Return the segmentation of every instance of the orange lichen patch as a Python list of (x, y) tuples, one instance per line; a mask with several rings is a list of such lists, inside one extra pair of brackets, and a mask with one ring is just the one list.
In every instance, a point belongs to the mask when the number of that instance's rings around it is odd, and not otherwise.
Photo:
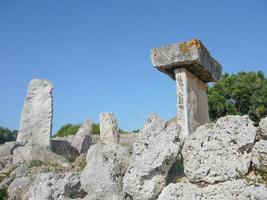
[(190, 41), (179, 44), (179, 50), (184, 53), (187, 54), (185, 53), (189, 53), (189, 49), (193, 46), (197, 46), (195, 47), (200, 48), (201, 46), (200, 41), (197, 39), (193, 39)]

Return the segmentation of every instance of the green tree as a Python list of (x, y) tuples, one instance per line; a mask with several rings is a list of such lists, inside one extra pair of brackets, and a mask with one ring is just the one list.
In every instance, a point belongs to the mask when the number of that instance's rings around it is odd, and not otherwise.
[(211, 120), (215, 120), (220, 117), (231, 114), (245, 115), (246, 113), (253, 121), (258, 122), (263, 117), (267, 115), (267, 80), (265, 77), (263, 72), (259, 71), (260, 72), (240, 72), (236, 74), (229, 74), (225, 73), (222, 77), (221, 81), (209, 87), (208, 94), (209, 112)]
[(17, 134), (18, 131), (16, 130), (11, 131), (10, 129), (2, 127), (0, 127), (0, 144), (2, 144), (9, 141), (12, 141), (16, 140)]

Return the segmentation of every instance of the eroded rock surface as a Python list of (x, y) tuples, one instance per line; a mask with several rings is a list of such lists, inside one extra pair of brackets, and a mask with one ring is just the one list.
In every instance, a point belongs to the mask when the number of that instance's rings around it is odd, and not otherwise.
[(213, 184), (215, 185), (209, 185), (202, 187), (194, 184), (188, 183), (184, 183), (170, 184), (164, 188), (162, 192), (159, 196), (158, 200), (216, 200), (267, 200), (267, 189), (265, 185), (252, 185), (248, 184), (245, 180), (234, 180), (232, 181), (227, 181), (223, 183)]
[(100, 140), (104, 143), (118, 143), (119, 139), (118, 128), (118, 123), (116, 118), (114, 114), (109, 112), (103, 112), (105, 113), (100, 113)]
[(28, 191), (24, 194), (22, 199), (25, 200), (46, 200), (55, 199), (60, 200), (77, 199), (82, 198), (86, 196), (86, 192), (81, 188), (80, 181), (80, 174), (78, 173), (71, 173), (71, 172), (63, 174), (64, 173), (58, 173), (48, 172), (50, 173), (46, 173), (38, 175), (37, 177), (31, 184)]
[(129, 167), (123, 181), (123, 187), (125, 194), (135, 200), (144, 200), (148, 199), (151, 200), (156, 199), (158, 195), (162, 189), (165, 185), (165, 180), (168, 173), (172, 165), (175, 161), (180, 151), (182, 146), (182, 142), (180, 140), (180, 129), (175, 121), (169, 124), (154, 114), (152, 114), (148, 119), (145, 125), (143, 130), (139, 134), (133, 147), (133, 153)]
[(261, 135), (265, 138), (267, 138), (267, 117), (263, 118), (262, 118), (259, 123), (260, 131), (261, 131)]
[(99, 143), (94, 145), (89, 149), (86, 160), (87, 160), (87, 164), (81, 174), (81, 181), (82, 187), (88, 194), (85, 200), (119, 200), (123, 198), (122, 189), (122, 178), (128, 166), (129, 162), (130, 154), (126, 148), (116, 144), (103, 144)]
[(45, 146), (50, 146), (50, 138), (52, 126), (52, 115), (53, 117), (52, 110), (53, 112), (52, 103), (52, 90), (53, 86), (48, 80), (33, 79), (29, 84), (28, 88), (28, 92), (25, 100), (22, 112), (21, 117), (19, 132), (17, 137), (17, 141), (21, 143), (25, 143), (26, 142), (32, 145)]
[(77, 133), (76, 133), (74, 138), (72, 144), (78, 151), (80, 153), (87, 153), (88, 150), (92, 144), (92, 136), (93, 132), (92, 128), (93, 122), (90, 120), (86, 120), (79, 129)]
[(251, 151), (254, 144), (257, 129), (253, 125), (252, 121), (246, 116), (226, 116), (218, 120), (216, 124), (212, 123), (201, 126), (187, 139), (184, 145), (182, 153), (184, 161), (184, 172), (190, 180), (194, 182), (205, 181), (211, 183), (218, 181), (224, 181), (238, 177), (247, 173), (250, 166), (252, 155)]
[(257, 142), (256, 143), (252, 150), (252, 159), (253, 165), (257, 167), (258, 169), (262, 168), (266, 168), (267, 170), (267, 140), (261, 140)]
[(15, 163), (28, 162), (34, 160), (39, 160), (44, 162), (55, 163), (63, 164), (67, 162), (65, 158), (51, 151), (50, 148), (43, 146), (38, 146), (24, 145), (24, 146), (16, 148), (13, 152), (13, 162)]

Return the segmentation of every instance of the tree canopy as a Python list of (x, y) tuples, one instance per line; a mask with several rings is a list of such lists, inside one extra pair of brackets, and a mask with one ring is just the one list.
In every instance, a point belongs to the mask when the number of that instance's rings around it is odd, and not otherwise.
[(236, 74), (231, 74), (225, 73), (222, 77), (221, 81), (209, 87), (208, 94), (209, 112), (211, 120), (215, 120), (220, 117), (227, 115), (234, 114), (243, 115), (247, 114), (251, 119), (257, 123), (263, 117), (267, 115), (267, 80), (265, 77), (263, 72), (259, 71), (260, 72), (240, 72)]
[(11, 130), (7, 128), (1, 127), (0, 128), (0, 144), (4, 144), (3, 143), (16, 140), (17, 135), (18, 131), (16, 130)]

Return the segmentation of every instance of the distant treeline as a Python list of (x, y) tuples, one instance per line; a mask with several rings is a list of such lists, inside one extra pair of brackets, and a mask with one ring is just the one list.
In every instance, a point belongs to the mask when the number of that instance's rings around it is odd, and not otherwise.
[(0, 128), (0, 144), (2, 144), (9, 141), (13, 141), (16, 140), (17, 135), (18, 131), (16, 130), (11, 130), (7, 128), (1, 127)]

